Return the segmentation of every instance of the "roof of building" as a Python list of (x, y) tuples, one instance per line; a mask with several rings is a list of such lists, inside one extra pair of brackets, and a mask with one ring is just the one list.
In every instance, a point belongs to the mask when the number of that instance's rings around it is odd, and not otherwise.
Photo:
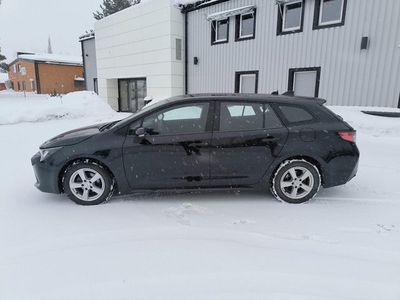
[(50, 54), (44, 53), (46, 54), (20, 54), (17, 59), (13, 61), (10, 65), (14, 64), (16, 61), (21, 60), (25, 60), (39, 62), (50, 63), (59, 64), (78, 65), (82, 65), (82, 57), (80, 56), (72, 56), (64, 55)]
[(83, 42), (83, 41), (95, 38), (95, 34), (93, 30), (89, 31), (91, 32), (85, 32), (87, 33), (79, 37), (79, 42)]

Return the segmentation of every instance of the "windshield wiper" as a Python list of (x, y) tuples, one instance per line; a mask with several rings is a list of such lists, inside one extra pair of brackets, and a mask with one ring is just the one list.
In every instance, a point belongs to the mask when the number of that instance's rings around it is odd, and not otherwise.
[(100, 132), (105, 130), (108, 129), (109, 129), (114, 125), (120, 121), (118, 120), (116, 121), (114, 121), (110, 123), (106, 124), (99, 128), (99, 130)]

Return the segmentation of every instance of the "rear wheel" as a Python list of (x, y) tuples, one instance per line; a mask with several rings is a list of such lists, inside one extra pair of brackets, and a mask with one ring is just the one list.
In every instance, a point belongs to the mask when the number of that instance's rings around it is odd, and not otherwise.
[(64, 191), (73, 202), (82, 205), (94, 205), (106, 202), (112, 195), (114, 184), (114, 182), (109, 173), (101, 166), (89, 161), (87, 162), (81, 162), (71, 165), (64, 174), (63, 179), (63, 185)]
[(309, 200), (313, 198), (319, 190), (321, 182), (320, 174), (318, 168), (309, 162), (304, 160), (289, 160), (282, 163), (275, 173), (271, 185), (271, 190), (275, 197), (289, 203), (301, 203)]

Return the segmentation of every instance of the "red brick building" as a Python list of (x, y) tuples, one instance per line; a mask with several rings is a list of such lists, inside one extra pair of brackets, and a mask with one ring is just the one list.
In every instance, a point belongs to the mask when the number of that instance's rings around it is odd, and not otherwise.
[(18, 58), (9, 64), (9, 77), (13, 91), (19, 91), (36, 92), (39, 94), (65, 94), (76, 91), (80, 91), (85, 89), (84, 81), (82, 81), (83, 75), (82, 57), (48, 54), (29, 54), (19, 53)]

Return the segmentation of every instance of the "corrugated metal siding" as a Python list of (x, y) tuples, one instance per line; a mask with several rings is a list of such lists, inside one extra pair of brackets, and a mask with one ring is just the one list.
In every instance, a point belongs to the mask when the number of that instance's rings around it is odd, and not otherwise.
[[(321, 67), (319, 97), (326, 98), (329, 105), (349, 105), (397, 107), (400, 93), (400, 30), (400, 0), (348, 0), (344, 26), (313, 30), (314, 0), (305, 0), (303, 32), (299, 33), (277, 36), (277, 24), (278, 8), (274, 0), (233, 0), (188, 13), (188, 93), (207, 92), (234, 92), (236, 71), (259, 70), (258, 93), (269, 93), (277, 89), (281, 93), (288, 89), (289, 68)], [(256, 28), (256, 39), (235, 42), (235, 18), (231, 16), (229, 27), (229, 43), (216, 45), (211, 45), (211, 22), (205, 19), (208, 14), (253, 4), (257, 5)], [(369, 37), (369, 46), (367, 50), (360, 50), (362, 36)], [(195, 56), (199, 58), (198, 66), (192, 63)]]

